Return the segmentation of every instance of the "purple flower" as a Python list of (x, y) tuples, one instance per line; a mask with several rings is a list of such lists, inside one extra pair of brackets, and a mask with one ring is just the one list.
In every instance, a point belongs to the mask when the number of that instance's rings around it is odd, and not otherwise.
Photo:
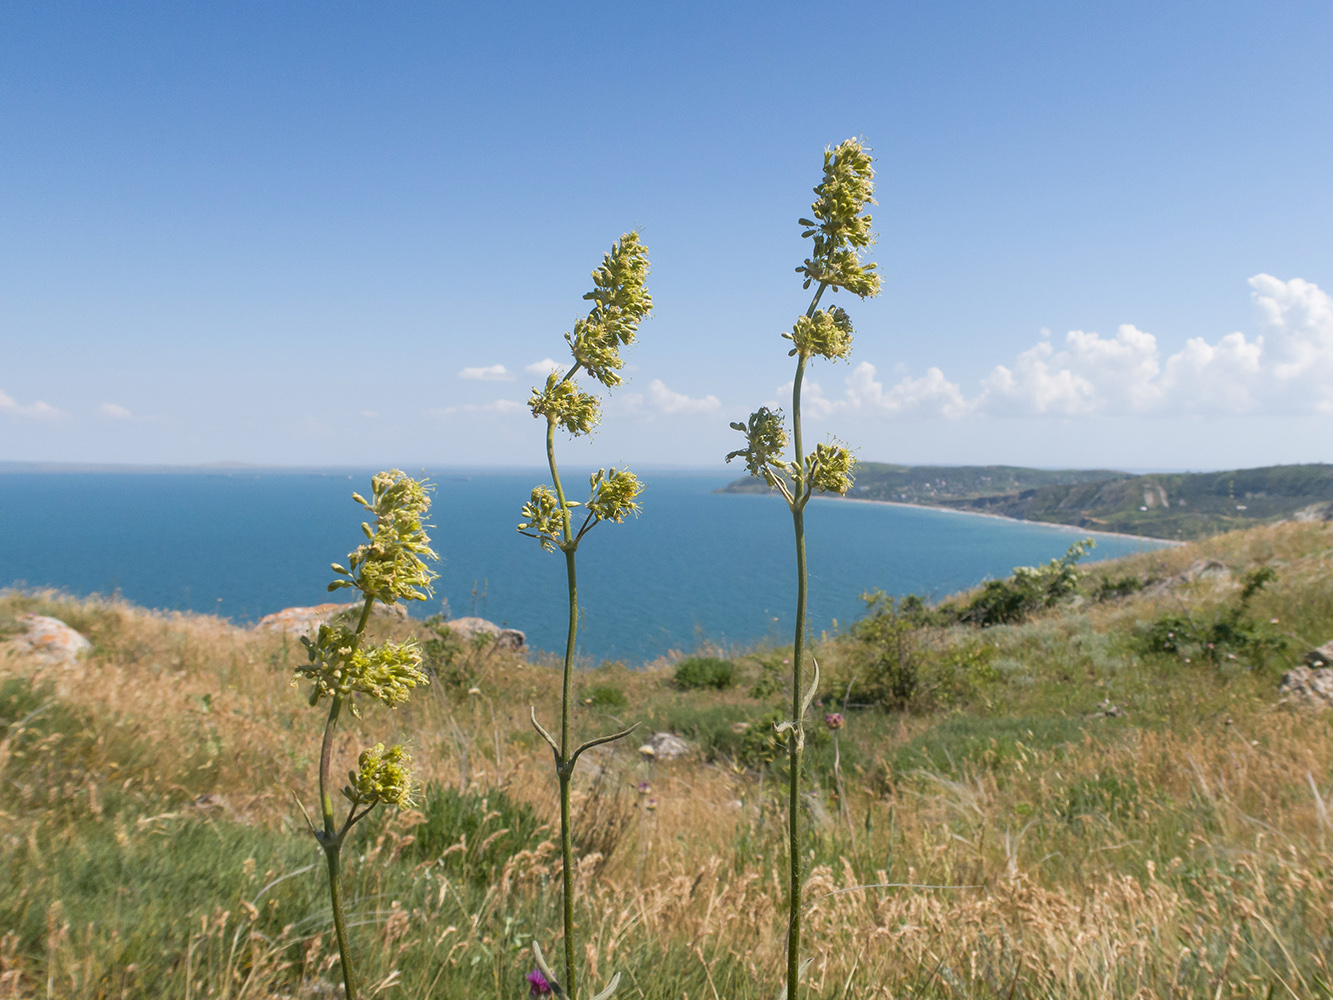
[(637, 786), (638, 793), (642, 795), (647, 795), (652, 791), (650, 783), (646, 781), (640, 781)]
[(828, 729), (835, 730), (843, 727), (845, 721), (844, 716), (840, 713), (830, 713), (825, 716), (824, 722)]
[(526, 977), (530, 984), (530, 995), (534, 997), (548, 995), (553, 993), (553, 989), (540, 970), (535, 969), (528, 973)]

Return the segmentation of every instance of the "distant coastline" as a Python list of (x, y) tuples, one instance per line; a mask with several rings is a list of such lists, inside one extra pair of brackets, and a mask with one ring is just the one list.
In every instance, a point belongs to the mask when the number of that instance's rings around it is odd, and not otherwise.
[[(842, 502), (894, 506), (944, 512), (958, 515), (997, 519), (1009, 522), (1063, 530), (1080, 534), (1109, 537), (1138, 541), (1145, 541), (1165, 546), (1179, 546), (1187, 543), (1184, 541), (1123, 532), (1107, 531), (1056, 522), (1040, 521), (1014, 517), (1007, 515), (925, 504), (848, 497), (832, 498)], [(771, 495), (777, 496), (776, 492)]]

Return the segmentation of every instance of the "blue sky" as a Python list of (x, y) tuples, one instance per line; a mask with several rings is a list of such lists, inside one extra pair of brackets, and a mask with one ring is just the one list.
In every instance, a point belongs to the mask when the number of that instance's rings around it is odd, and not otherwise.
[(1333, 59), (1333, 6), (1315, 3), (818, 3), (757, 5), (9, 4), (0, 22), (0, 460), (385, 465), (540, 464), (543, 433), (521, 405), (543, 359), (559, 358), (599, 257), (621, 231), (638, 226), (652, 254), (656, 311), (631, 353), (630, 383), (608, 402), (601, 432), (563, 450), (577, 463), (712, 466), (736, 443), (727, 423), (763, 403), (782, 401), (792, 370), (779, 335), (807, 303), (793, 268), (805, 255), (799, 231), (825, 146), (861, 134), (878, 155), (877, 258), (886, 280), (878, 300), (845, 302), (858, 328), (852, 362), (814, 368), (808, 407), (813, 435), (838, 434), (866, 460), (1199, 469), (1330, 459), (1333, 424)]

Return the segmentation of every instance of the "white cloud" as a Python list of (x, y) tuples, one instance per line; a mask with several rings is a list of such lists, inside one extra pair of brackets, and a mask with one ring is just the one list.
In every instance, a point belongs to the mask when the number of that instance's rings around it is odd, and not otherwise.
[(864, 362), (857, 366), (847, 380), (847, 389), (841, 405), (853, 411), (881, 412), (889, 415), (914, 417), (942, 415), (948, 417), (959, 416), (966, 412), (967, 405), (959, 386), (947, 380), (940, 368), (930, 367), (924, 376), (917, 378), (905, 376), (886, 391), (882, 383), (875, 380), (876, 370), (872, 364)]
[(549, 357), (524, 367), (524, 371), (535, 376), (544, 377), (552, 373), (558, 373), (564, 370), (565, 366)]
[(465, 367), (458, 373), (458, 377), (463, 379), (485, 381), (511, 381), (516, 377), (501, 364), (496, 364), (485, 367)]
[(434, 409), (427, 412), (432, 416), (444, 416), (465, 413), (488, 413), (507, 414), (521, 411), (525, 409), (524, 404), (517, 401), (505, 399), (498, 399), (489, 403), (481, 404), (463, 404)]
[(14, 416), (42, 420), (56, 420), (66, 416), (62, 411), (42, 401), (36, 401), (27, 405), (20, 405), (4, 391), (0, 390), (0, 413)]
[(367, 409), (360, 411), (360, 416), (366, 419), (375, 419), (379, 416), (377, 412), (372, 410)]
[(667, 415), (703, 415), (720, 413), (722, 405), (719, 399), (712, 394), (697, 398), (671, 390), (659, 379), (655, 379), (649, 384), (648, 393), (628, 393), (618, 399), (618, 405), (627, 412), (646, 416)]
[(888, 389), (877, 378), (875, 366), (863, 362), (852, 371), (841, 399), (828, 399), (816, 384), (810, 384), (803, 405), (814, 418), (841, 411), (890, 416), (934, 416), (957, 418), (975, 414), (995, 417), (1198, 414), (1278, 414), (1333, 412), (1333, 299), (1315, 284), (1299, 279), (1284, 282), (1264, 273), (1249, 279), (1263, 332), (1252, 339), (1237, 331), (1212, 342), (1199, 337), (1189, 339), (1181, 349), (1166, 356), (1154, 335), (1126, 323), (1111, 338), (1080, 330), (1069, 331), (1060, 347), (1042, 330), (1042, 339), (1008, 363), (995, 365), (970, 398), (936, 366), (917, 379), (906, 375)]
[(114, 403), (104, 403), (99, 407), (99, 411), (102, 417), (113, 420), (128, 420), (133, 419), (133, 413), (127, 408)]

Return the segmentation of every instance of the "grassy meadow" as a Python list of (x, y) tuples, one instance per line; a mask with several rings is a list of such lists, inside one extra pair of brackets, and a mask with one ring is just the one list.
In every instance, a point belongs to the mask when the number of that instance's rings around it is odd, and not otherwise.
[[(978, 627), (891, 608), (813, 646), (823, 677), (808, 749), (810, 838), (804, 989), (810, 998), (1031, 998), (1318, 997), (1333, 994), (1333, 732), (1328, 714), (1278, 703), (1277, 679), (1310, 648), (1333, 638), (1333, 529), (1321, 522), (1254, 528), (1090, 568), (1073, 598), (1018, 623)], [(305, 655), (296, 638), (248, 630), (208, 616), (154, 613), (116, 601), (37, 593), (0, 594), (0, 634), (17, 634), (22, 612), (55, 615), (93, 641), (93, 655), (71, 666), (46, 666), (11, 649), (0, 655), (0, 998), (315, 998), (341, 995), (322, 859), (293, 796), (313, 807), (320, 733), (291, 670)], [(623, 970), (620, 995), (648, 1000), (774, 1000), (784, 974), (785, 761), (771, 734), (784, 712), (787, 649), (702, 650), (721, 662), (665, 660), (634, 671), (614, 662), (580, 671), (578, 731), (585, 738), (634, 722), (684, 737), (692, 752), (672, 761), (642, 756), (636, 738), (590, 751), (576, 775), (578, 922), (591, 984)], [(549, 720), (559, 704), (558, 663), (460, 643), (427, 623), (374, 618), (379, 635), (415, 635), (425, 646), (434, 681), (395, 713), (374, 704), (340, 731), (336, 757), (345, 772), (362, 746), (393, 736), (410, 744), (425, 783), (415, 809), (372, 815), (345, 853), (346, 899), (367, 996), (515, 999), (527, 995), (533, 936), (549, 954), (558, 950), (560, 877), (550, 753), (527, 722), (529, 704)], [(1201, 557), (1226, 563), (1231, 579), (1172, 580)], [(1245, 575), (1265, 566), (1277, 574), (1242, 596)], [(836, 732), (821, 724), (826, 711), (847, 719)]]

